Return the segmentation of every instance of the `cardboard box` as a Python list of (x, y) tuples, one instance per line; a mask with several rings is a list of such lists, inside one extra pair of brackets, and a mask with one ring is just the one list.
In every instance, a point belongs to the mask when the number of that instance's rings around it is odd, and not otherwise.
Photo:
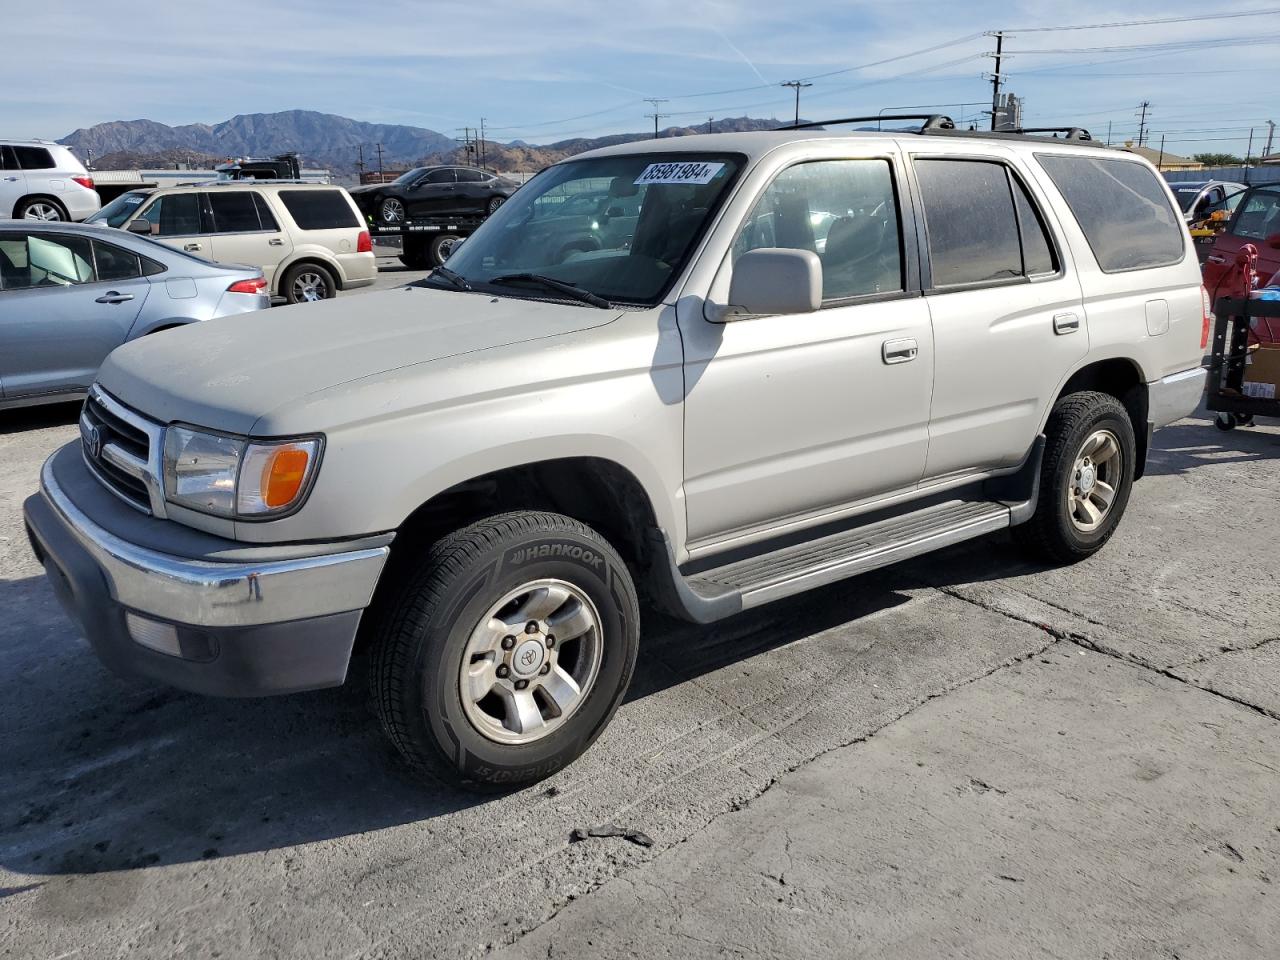
[(1280, 344), (1264, 344), (1249, 353), (1243, 379), (1243, 392), (1245, 396), (1263, 399), (1276, 399), (1280, 394)]

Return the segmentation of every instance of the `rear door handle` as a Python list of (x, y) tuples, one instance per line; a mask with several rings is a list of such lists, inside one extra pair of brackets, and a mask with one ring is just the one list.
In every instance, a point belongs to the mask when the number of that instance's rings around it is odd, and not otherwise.
[(1056, 334), (1061, 335), (1072, 333), (1078, 331), (1080, 327), (1080, 319), (1075, 313), (1067, 312), (1054, 315), (1053, 320), (1054, 330)]
[(18, 178), (15, 176), (11, 176), (3, 178), (6, 182), (16, 182)]
[(1206, 258), (1208, 262), (1210, 262), (1222, 264), (1227, 262), (1225, 257), (1220, 256), (1216, 255), (1210, 255)]
[(201, 250), (202, 248), (201, 243), (189, 243), (185, 244), (183, 249), (188, 252)]
[(276, 246), (282, 246), (284, 241), (280, 238), (272, 238), (268, 240), (269, 245)]
[(882, 345), (882, 356), (884, 364), (898, 364), (913, 361), (918, 353), (918, 344), (916, 339), (912, 338), (885, 340)]
[(135, 295), (129, 294), (122, 294), (114, 291), (110, 291), (102, 296), (95, 299), (95, 303), (106, 304), (116, 304), (133, 300)]

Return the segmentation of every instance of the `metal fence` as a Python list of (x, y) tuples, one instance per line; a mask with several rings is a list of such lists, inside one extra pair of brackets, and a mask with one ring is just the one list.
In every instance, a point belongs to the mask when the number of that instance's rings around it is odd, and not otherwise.
[(1165, 171), (1164, 176), (1169, 183), (1190, 182), (1201, 182), (1211, 180), (1219, 180), (1251, 184), (1280, 182), (1280, 164), (1268, 164), (1260, 166), (1253, 166), (1246, 168), (1241, 166), (1221, 167), (1208, 167), (1200, 170), (1180, 171)]

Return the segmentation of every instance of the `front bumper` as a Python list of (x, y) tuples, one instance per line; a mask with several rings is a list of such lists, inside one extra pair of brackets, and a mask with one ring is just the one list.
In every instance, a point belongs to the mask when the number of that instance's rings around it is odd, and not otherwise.
[(1148, 420), (1153, 428), (1160, 428), (1190, 415), (1198, 406), (1204, 391), (1207, 373), (1203, 367), (1196, 367), (1163, 378), (1148, 384)]
[[(368, 605), (390, 549), (385, 544), (344, 550), (318, 544), (311, 555), (269, 556), (232, 560), (209, 559), (208, 536), (191, 531), (192, 557), (138, 545), (112, 532), (105, 511), (132, 511), (121, 502), (81, 496), (85, 509), (71, 497), (65, 478), (77, 479), (69, 455), (78, 452), (65, 447), (44, 464), (40, 491), (23, 504), (28, 535), (64, 609), (77, 621), (101, 661), (118, 673), (150, 677), (190, 691), (221, 696), (256, 696), (336, 686), (343, 683), (362, 611)], [(139, 515), (122, 517), (127, 522), (178, 525)]]

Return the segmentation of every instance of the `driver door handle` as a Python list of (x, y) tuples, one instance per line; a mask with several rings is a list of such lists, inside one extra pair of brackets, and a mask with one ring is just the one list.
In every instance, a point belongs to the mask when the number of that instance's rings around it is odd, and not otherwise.
[(898, 364), (913, 361), (918, 356), (918, 344), (916, 338), (904, 338), (902, 339), (893, 339), (884, 341), (882, 345), (882, 359), (885, 364)]
[(111, 291), (95, 299), (95, 302), (101, 304), (116, 304), (133, 300), (134, 294), (122, 294), (115, 291)]

